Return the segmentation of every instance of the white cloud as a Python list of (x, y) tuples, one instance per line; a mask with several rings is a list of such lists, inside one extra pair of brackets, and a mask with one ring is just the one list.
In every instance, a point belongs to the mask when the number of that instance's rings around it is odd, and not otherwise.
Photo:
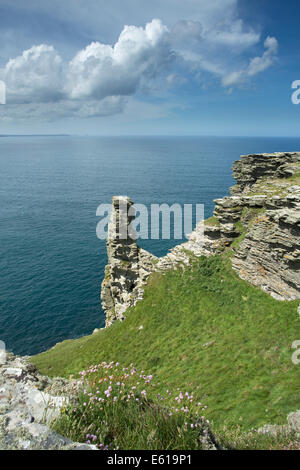
[[(95, 40), (81, 50), (69, 61), (64, 60), (52, 45), (41, 44), (33, 46), (17, 57), (9, 60), (0, 72), (0, 79), (5, 80), (7, 87), (7, 101), (6, 114), (17, 117), (19, 109), (19, 115), (36, 118), (44, 115), (48, 119), (71, 116), (87, 117), (94, 116), (105, 116), (122, 112), (129, 98), (142, 90), (155, 90), (154, 83), (158, 86), (163, 82), (168, 90), (171, 86), (185, 85), (191, 75), (200, 83), (202, 91), (206, 82), (214, 78), (225, 87), (238, 86), (273, 65), (277, 56), (278, 44), (276, 38), (268, 36), (264, 43), (265, 50), (262, 55), (254, 55), (253, 48), (259, 48), (260, 33), (247, 25), (237, 15), (236, 0), (213, 0), (209, 2), (202, 0), (188, 0), (187, 19), (178, 21), (178, 14), (183, 3), (176, 0), (176, 14), (170, 16), (177, 20), (171, 27), (159, 19), (154, 19), (143, 27), (139, 26), (124, 26), (115, 44), (105, 44)], [(195, 12), (199, 10), (201, 14), (199, 21)], [(165, 4), (171, 8), (170, 0), (166, 0)], [(155, 0), (155, 4), (158, 10), (160, 3)], [(95, 9), (97, 3), (90, 1)]]
[[(44, 45), (34, 46), (17, 57), (9, 60), (1, 74), (7, 85), (8, 103), (31, 104), (30, 110), (32, 118), (45, 111), (51, 116), (56, 112), (58, 117), (69, 114), (82, 116), (114, 114), (123, 110), (125, 103), (124, 97), (133, 95), (142, 83), (154, 79), (161, 70), (165, 70), (172, 58), (172, 54), (168, 41), (168, 28), (159, 20), (154, 19), (143, 28), (134, 26), (125, 26), (114, 46), (93, 42), (84, 49), (78, 52), (69, 63), (64, 63), (59, 55), (52, 46)], [(40, 106), (39, 103), (49, 103), (49, 106)], [(20, 108), (20, 113), (24, 111), (24, 107)], [(15, 115), (15, 109), (11, 112)]]
[(61, 98), (63, 94), (62, 88), (63, 82), (62, 68), (63, 67), (61, 58), (52, 46), (43, 45), (34, 46), (30, 49), (23, 52), (21, 56), (9, 60), (5, 67), (2, 75), (7, 87), (7, 92), (9, 96), (10, 102), (31, 102), (32, 100), (45, 102), (50, 101), (55, 101)]
[(239, 84), (243, 81), (244, 81), (245, 76), (245, 72), (243, 71), (236, 71), (232, 72), (222, 78), (222, 82), (223, 86), (228, 87)]
[(278, 42), (276, 38), (268, 36), (264, 43), (265, 51), (262, 56), (257, 56), (251, 59), (249, 64), (246, 68), (235, 71), (225, 75), (222, 79), (222, 83), (224, 87), (230, 86), (239, 85), (243, 83), (250, 78), (264, 71), (274, 64), (277, 59), (278, 46)]
[(240, 19), (225, 24), (219, 30), (217, 27), (216, 31), (208, 31), (206, 36), (208, 41), (217, 45), (222, 46), (229, 47), (239, 51), (246, 49), (258, 43), (260, 39), (260, 34), (252, 29), (245, 27), (244, 22)]
[(71, 98), (79, 98), (94, 97), (101, 99), (106, 96), (117, 95), (131, 95), (135, 93), (142, 80), (155, 77), (159, 71), (165, 68), (171, 59), (171, 53), (167, 39), (167, 29), (160, 20), (154, 19), (151, 23), (147, 23), (145, 28), (133, 26), (125, 26), (114, 47), (96, 42), (91, 43), (87, 48), (79, 52), (69, 64), (68, 79), (68, 89)]
[(250, 63), (248, 70), (248, 76), (252, 76), (265, 70), (270, 67), (274, 63), (278, 49), (278, 42), (275, 37), (268, 36), (264, 43), (266, 50), (262, 56), (253, 58)]
[(211, 51), (214, 48), (229, 48), (231, 53), (236, 51), (240, 52), (258, 43), (260, 39), (260, 34), (251, 28), (247, 28), (241, 19), (226, 19), (226, 18), (214, 25), (208, 24), (204, 21), (184, 20), (177, 22), (172, 29), (173, 40), (179, 47), (183, 51), (196, 47), (198, 51), (203, 50), (208, 47)]
[(183, 84), (187, 83), (187, 79), (184, 77), (180, 75), (175, 73), (170, 73), (166, 78), (167, 85), (171, 87), (174, 86), (179, 86)]

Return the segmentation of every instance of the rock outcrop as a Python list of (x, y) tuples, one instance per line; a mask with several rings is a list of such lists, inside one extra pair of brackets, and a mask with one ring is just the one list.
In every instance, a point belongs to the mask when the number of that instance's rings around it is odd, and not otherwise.
[(300, 298), (300, 185), (300, 176), (300, 153), (278, 153), (274, 154), (252, 155), (242, 157), (241, 161), (234, 163), (233, 173), (238, 185), (232, 189), (232, 193), (240, 198), (239, 222), (243, 225), (244, 238), (236, 249), (232, 262), (233, 267), (240, 277), (258, 286), (279, 300), (294, 300)]
[(297, 439), (300, 438), (300, 410), (289, 413), (287, 417), (287, 424), (281, 425), (265, 425), (257, 430), (260, 434), (269, 434), (274, 436), (283, 435), (292, 435), (294, 434)]
[(106, 326), (110, 326), (114, 320), (123, 320), (125, 311), (136, 303), (143, 296), (143, 287), (149, 275), (153, 269), (156, 257), (137, 246), (135, 236), (130, 227), (130, 223), (134, 218), (133, 202), (128, 197), (122, 196), (115, 196), (112, 200), (112, 208), (111, 221), (108, 228), (107, 245), (108, 263), (105, 269), (105, 277), (102, 283), (101, 295), (102, 305), (106, 315)]
[[(106, 327), (117, 319), (123, 320), (126, 310), (142, 298), (145, 284), (151, 272), (182, 268), (189, 265), (193, 256), (208, 256), (219, 253), (230, 247), (234, 253), (231, 258), (233, 268), (241, 278), (261, 288), (279, 300), (291, 300), (300, 299), (300, 152), (246, 155), (234, 163), (233, 174), (237, 183), (231, 190), (232, 195), (216, 200), (213, 217), (198, 224), (185, 243), (175, 246), (165, 257), (157, 258), (137, 246), (135, 237), (122, 239), (118, 235), (118, 220), (122, 217), (127, 228), (134, 217), (134, 212), (128, 210), (134, 205), (129, 198), (113, 197), (113, 211), (116, 221), (110, 224), (107, 242), (108, 259), (101, 294), (103, 308), (106, 314)], [(120, 211), (120, 202), (126, 201), (128, 209)]]
[(239, 193), (251, 188), (257, 181), (263, 178), (287, 178), (291, 176), (295, 173), (299, 172), (299, 162), (300, 152), (289, 153), (291, 152), (281, 153), (277, 152), (272, 154), (258, 154), (242, 155), (240, 159), (234, 163), (233, 170), (233, 176), (236, 181), (236, 186), (232, 188), (232, 191)]
[(0, 363), (0, 450), (98, 450), (94, 445), (75, 443), (50, 429), (49, 424), (59, 416), (62, 407), (66, 406), (72, 398), (76, 398), (77, 387), (76, 382), (72, 383), (64, 379), (51, 379), (38, 373), (34, 365), (25, 358), (17, 357), (7, 353), (5, 363)]

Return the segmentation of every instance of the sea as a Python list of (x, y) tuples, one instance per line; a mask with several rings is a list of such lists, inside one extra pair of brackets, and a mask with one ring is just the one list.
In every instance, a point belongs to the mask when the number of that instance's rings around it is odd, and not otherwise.
[[(242, 154), (282, 151), (300, 151), (300, 138), (210, 137), (140, 137), (18, 136), (1, 136), (0, 144), (0, 340), (5, 342), (6, 349), (20, 355), (33, 355), (43, 351), (64, 340), (91, 334), (95, 328), (103, 328), (105, 320), (100, 301), (100, 289), (107, 261), (105, 241), (96, 237), (96, 228), (100, 219), (95, 215), (99, 204), (110, 204), (112, 195), (127, 195), (136, 203), (148, 205), (155, 204), (204, 204), (206, 218), (212, 215), (214, 205), (213, 200), (229, 194), (229, 187), (234, 184), (231, 171), (233, 163)], [(158, 256), (166, 254), (171, 247), (181, 242), (177, 239), (139, 240), (141, 246)]]

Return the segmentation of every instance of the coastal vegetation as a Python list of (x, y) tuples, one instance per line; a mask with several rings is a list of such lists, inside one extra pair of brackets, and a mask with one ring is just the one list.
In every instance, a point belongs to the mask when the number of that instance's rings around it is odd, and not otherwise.
[[(56, 430), (74, 440), (92, 443), (103, 449), (190, 449), (213, 448), (236, 449), (300, 449), (299, 423), (300, 373), (298, 361), (293, 360), (295, 344), (300, 337), (299, 304), (299, 206), (300, 196), (299, 175), (299, 154), (246, 155), (234, 164), (233, 171), (237, 184), (232, 190), (233, 196), (217, 199), (213, 217), (205, 221), (203, 233), (196, 227), (188, 242), (173, 248), (164, 258), (157, 258), (136, 246), (135, 240), (124, 243), (113, 238), (107, 241), (108, 261), (101, 297), (108, 327), (84, 338), (63, 342), (31, 359), (41, 372), (51, 377), (60, 376), (81, 381), (81, 391), (54, 424)], [(119, 211), (118, 197), (113, 197), (115, 210)]]
[[(240, 442), (233, 438), (236, 447), (249, 445), (250, 440), (242, 436), (266, 424), (285, 424), (287, 414), (299, 408), (299, 391), (300, 381), (298, 368), (291, 360), (292, 352), (291, 345), (300, 335), (300, 324), (297, 310), (298, 302), (283, 302), (274, 299), (259, 289), (240, 279), (231, 268), (229, 261), (231, 249), (223, 255), (194, 259), (190, 268), (174, 270), (164, 273), (152, 273), (145, 290), (144, 299), (131, 309), (124, 322), (117, 322), (109, 328), (87, 337), (66, 341), (31, 359), (41, 372), (50, 376), (78, 377), (79, 372), (102, 362), (120, 362), (123, 368), (133, 364), (146, 374), (153, 374), (155, 381), (148, 396), (155, 401), (158, 394), (166, 396), (166, 390), (176, 390), (184, 387), (189, 394), (193, 393), (201, 403), (206, 403), (205, 418), (209, 420), (214, 433), (222, 435), (225, 443), (239, 429)], [(253, 445), (259, 448), (267, 439), (271, 447), (280, 441), (268, 436), (259, 436)], [(170, 405), (167, 399), (165, 405)]]

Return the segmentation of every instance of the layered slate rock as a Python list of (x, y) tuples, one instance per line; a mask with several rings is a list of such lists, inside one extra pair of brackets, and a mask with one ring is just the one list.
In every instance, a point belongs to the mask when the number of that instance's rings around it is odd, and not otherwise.
[(299, 171), (300, 152), (292, 152), (281, 153), (268, 154), (258, 154), (242, 155), (240, 159), (234, 163), (233, 170), (233, 176), (237, 184), (232, 190), (238, 193), (242, 192), (248, 189), (260, 179), (265, 177), (274, 178), (286, 178), (292, 176), (295, 172)]
[(240, 277), (261, 288), (279, 300), (294, 300), (300, 298), (300, 186), (294, 184), (294, 180), (291, 176), (300, 174), (300, 153), (278, 153), (274, 154), (252, 155), (242, 157), (242, 160), (234, 163), (234, 173), (238, 185), (232, 189), (232, 194), (239, 195), (241, 208), (240, 221), (244, 224), (245, 236), (236, 250), (232, 262), (233, 267)]
[(97, 450), (96, 446), (85, 444), (75, 443), (53, 431), (49, 425), (59, 417), (61, 408), (68, 405), (72, 399), (77, 397), (77, 382), (72, 383), (62, 378), (53, 379), (40, 375), (34, 365), (26, 358), (17, 357), (11, 354), (6, 354), (5, 361), (0, 362), (0, 450)]
[[(233, 249), (232, 264), (233, 268), (241, 278), (259, 287), (279, 300), (300, 300), (300, 152), (246, 155), (234, 163), (233, 174), (237, 183), (231, 190), (231, 195), (215, 201), (213, 218), (198, 223), (194, 230), (188, 237), (188, 241), (172, 248), (166, 256), (159, 259), (138, 247), (134, 238), (128, 237), (121, 241), (117, 234), (118, 223), (111, 224), (107, 241), (108, 263), (106, 267), (101, 296), (104, 310), (106, 314), (106, 326), (110, 326), (114, 320), (124, 320), (126, 310), (142, 298), (145, 284), (151, 272), (172, 269), (183, 269), (191, 264), (193, 257), (210, 256), (221, 252), (229, 248)], [(127, 228), (134, 218), (134, 211), (128, 210), (134, 205), (130, 198), (113, 197), (113, 212), (117, 219), (122, 217)], [(120, 202), (126, 200), (128, 209), (120, 211)]]
[(112, 199), (112, 208), (111, 221), (108, 228), (107, 245), (108, 264), (105, 269), (105, 277), (102, 284), (101, 293), (102, 307), (106, 314), (106, 326), (110, 325), (116, 320), (123, 320), (125, 311), (136, 303), (142, 297), (144, 284), (153, 268), (156, 257), (136, 245), (136, 235), (130, 224), (135, 217), (133, 203), (130, 198), (123, 196), (114, 196)]

